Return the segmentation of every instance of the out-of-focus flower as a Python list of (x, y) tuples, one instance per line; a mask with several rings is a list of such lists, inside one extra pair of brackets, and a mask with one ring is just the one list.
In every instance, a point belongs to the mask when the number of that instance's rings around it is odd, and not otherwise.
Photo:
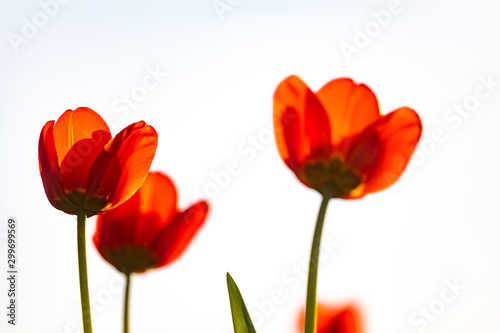
[(184, 211), (179, 211), (177, 207), (177, 191), (171, 179), (159, 172), (149, 174), (141, 188), (127, 201), (117, 208), (98, 217), (96, 230), (93, 240), (98, 250), (105, 259), (120, 271), (126, 274), (137, 272), (143, 272), (151, 268), (161, 267), (170, 263), (179, 257), (187, 247), (205, 220), (208, 210), (208, 204), (204, 201), (197, 202)]
[(39, 142), (39, 167), (46, 195), (51, 204), (57, 209), (70, 214), (83, 214), (91, 216), (116, 207), (131, 197), (143, 183), (147, 175), (156, 151), (158, 138), (155, 129), (142, 121), (130, 125), (124, 129), (113, 138), (106, 123), (96, 112), (89, 108), (80, 107), (73, 111), (69, 109), (61, 115), (57, 121), (50, 121), (46, 123), (41, 132)]
[[(359, 311), (353, 306), (337, 307), (321, 304), (318, 304), (317, 321), (317, 333), (361, 333), (361, 321), (359, 315)], [(302, 333), (304, 330), (304, 309), (300, 314), (297, 327), (298, 333)]]
[(298, 76), (290, 76), (280, 83), (274, 95), (274, 124), (277, 146), (281, 157), (302, 183), (322, 193), (327, 183), (334, 188), (333, 197), (348, 199), (359, 198), (369, 193), (380, 191), (392, 185), (402, 174), (419, 140), (422, 128), (420, 119), (416, 112), (407, 107), (402, 107), (384, 116), (380, 114), (377, 99), (373, 93), (366, 85), (354, 83), (351, 79), (345, 78), (336, 79), (328, 83), (315, 94)]

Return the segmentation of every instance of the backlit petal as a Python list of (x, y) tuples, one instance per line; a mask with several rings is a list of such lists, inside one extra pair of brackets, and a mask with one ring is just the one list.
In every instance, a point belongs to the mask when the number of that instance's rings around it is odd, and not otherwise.
[(163, 232), (159, 234), (155, 242), (152, 247), (161, 259), (159, 266), (165, 265), (175, 260), (182, 254), (194, 237), (197, 232), (203, 224), (206, 218), (208, 211), (208, 204), (203, 201), (193, 205), (183, 212), (178, 214), (168, 225)]
[(354, 83), (351, 79), (345, 78), (341, 78), (329, 82), (317, 92), (317, 96), (324, 108), (328, 116), (332, 133), (332, 143), (339, 144), (343, 139), (361, 132), (368, 126), (380, 118), (379, 107), (376, 97), (367, 85)]
[(101, 255), (110, 263), (122, 272), (143, 272), (151, 268), (163, 266), (174, 260), (181, 255), (205, 220), (208, 209), (208, 203), (201, 201), (180, 213), (177, 208), (177, 191), (171, 179), (162, 172), (149, 173), (141, 188), (128, 200), (119, 206), (98, 216), (96, 231), (93, 240)]
[(417, 113), (413, 110), (406, 107), (402, 107), (390, 113), (371, 126), (377, 133), (380, 141), (381, 153), (380, 161), (376, 165), (373, 171), (366, 181), (365, 186), (365, 193), (370, 193), (382, 190), (392, 185), (400, 177), (404, 170), (416, 147), (421, 135), (422, 126), (421, 121)]
[(309, 140), (310, 148), (310, 154), (308, 157), (312, 159), (321, 158), (328, 158), (332, 147), (331, 140), (331, 130), (328, 117), (322, 105), (312, 91), (308, 90), (306, 97), (305, 124), (305, 134)]
[(103, 255), (108, 249), (123, 246), (134, 245), (135, 231), (139, 215), (140, 198), (138, 190), (131, 198), (115, 209), (109, 211), (97, 217), (96, 229), (95, 234), (93, 239), (96, 246)]
[[(317, 333), (361, 333), (361, 321), (357, 310), (354, 306), (338, 307), (328, 306), (321, 304), (318, 304), (317, 319)], [(298, 326), (298, 332), (303, 332), (304, 322), (304, 312), (303, 310), (299, 317)]]
[(330, 150), (330, 138), (331, 136), (328, 118), (323, 107), (316, 96), (302, 80), (296, 76), (290, 76), (281, 82), (277, 88), (274, 97), (274, 126), (277, 145), (281, 156), (290, 168), (296, 169), (296, 165), (302, 163), (303, 159), (307, 157), (315, 158), (327, 156)]
[(123, 130), (110, 140), (96, 160), (90, 171), (87, 186), (87, 191), (86, 206), (91, 205), (92, 197), (100, 197), (107, 198), (109, 205), (106, 209), (118, 206), (132, 196), (139, 188), (143, 183), (146, 178), (156, 151), (158, 137), (154, 128), (148, 125), (145, 122), (141, 121), (130, 125)]
[(54, 126), (54, 135), (55, 147), (61, 172), (63, 187), (67, 193), (73, 190), (78, 190), (85, 191), (89, 172), (96, 158), (110, 139), (111, 135), (108, 127), (104, 120), (95, 112), (88, 108), (81, 107), (74, 111), (68, 110), (61, 115)]
[(370, 176), (380, 161), (382, 156), (382, 147), (378, 132), (374, 126), (370, 126), (361, 133), (345, 141), (351, 142), (342, 147), (345, 150), (347, 146), (347, 151), (343, 153), (346, 158), (346, 164), (351, 168), (359, 175), (366, 179)]
[(295, 171), (299, 168), (301, 162), (304, 157), (305, 146), (301, 140), (304, 136), (302, 135), (300, 125), (301, 127), (300, 119), (298, 113), (294, 108), (288, 107), (279, 119), (280, 124), (275, 126), (281, 128), (281, 132), (275, 131), (278, 149), (283, 159), (289, 168)]
[[(137, 192), (140, 198), (138, 210), (139, 212), (134, 230), (134, 244), (143, 244), (149, 246), (157, 236), (164, 229), (174, 216), (178, 214), (177, 205), (177, 192), (174, 184), (170, 178), (164, 174), (159, 172), (150, 172), (143, 184)], [(121, 206), (115, 209), (120, 210)]]
[(42, 129), (39, 140), (39, 148), (38, 152), (39, 160), (39, 168), (45, 192), (50, 203), (57, 209), (70, 213), (75, 212), (78, 208), (69, 201), (62, 186), (62, 181), (60, 173), (57, 154), (54, 143), (53, 130), (54, 121), (48, 121)]

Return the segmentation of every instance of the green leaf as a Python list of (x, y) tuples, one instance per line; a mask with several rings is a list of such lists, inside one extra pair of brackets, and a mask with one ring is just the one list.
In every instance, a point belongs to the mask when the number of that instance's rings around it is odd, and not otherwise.
[(254, 327), (240, 292), (236, 284), (228, 272), (227, 274), (227, 283), (230, 302), (234, 331), (236, 333), (257, 333)]

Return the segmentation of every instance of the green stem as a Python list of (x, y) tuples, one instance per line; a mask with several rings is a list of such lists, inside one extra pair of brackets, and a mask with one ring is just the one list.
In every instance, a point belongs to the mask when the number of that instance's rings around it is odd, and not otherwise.
[(85, 231), (86, 216), (86, 212), (78, 212), (77, 217), (77, 226), (78, 248), (78, 256), (79, 272), (80, 288), (81, 302), (83, 323), (84, 333), (92, 333), (91, 314), (89, 296), (88, 279), (87, 275), (86, 254)]
[(327, 183), (324, 188), (323, 195), (323, 199), (320, 208), (317, 220), (312, 244), (308, 277), (307, 293), (304, 330), (305, 333), (316, 333), (316, 297), (317, 283), (318, 263), (321, 238), (325, 215), (328, 203), (333, 194), (334, 190), (333, 184)]
[(124, 315), (123, 319), (124, 321), (123, 323), (124, 333), (128, 333), (129, 331), (129, 305), (130, 285), (130, 281), (131, 273), (126, 273), (126, 287), (125, 291), (124, 310)]

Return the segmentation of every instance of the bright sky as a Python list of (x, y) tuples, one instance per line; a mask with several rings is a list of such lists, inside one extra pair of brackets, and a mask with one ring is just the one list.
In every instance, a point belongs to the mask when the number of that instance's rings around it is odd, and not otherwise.
[[(212, 204), (209, 219), (183, 257), (171, 266), (132, 277), (131, 332), (184, 332), (231, 333), (232, 325), (224, 274), (229, 271), (239, 286), (259, 332), (294, 332), (298, 312), (304, 303), (306, 284), (301, 265), (307, 261), (320, 195), (300, 184), (279, 157), (272, 135), (272, 96), (278, 83), (291, 74), (297, 74), (315, 91), (331, 79), (348, 76), (373, 88), (384, 114), (404, 105), (414, 108), (424, 121), (424, 136), (404, 178), (389, 190), (354, 201), (332, 200), (326, 218), (323, 253), (319, 276), (318, 300), (332, 304), (357, 303), (361, 308), (366, 332), (410, 333), (425, 332), (499, 332), (500, 290), (499, 194), (500, 50), (498, 40), (500, 3), (489, 1), (378, 0), (374, 1), (275, 1), (251, 0), (133, 1), (30, 0), (18, 2), (0, 0), (0, 143), (0, 271), (0, 332), (70, 333), (81, 325), (76, 248), (76, 219), (53, 208), (46, 199), (38, 169), (37, 152), (39, 132), (47, 121), (57, 119), (65, 110), (87, 105), (102, 115), (115, 134), (133, 121), (144, 120), (159, 132), (159, 146), (152, 168), (169, 174), (177, 184), (182, 209), (191, 204), (200, 194)], [(91, 242), (96, 218), (90, 218), (87, 229), (90, 294), (94, 304), (94, 332), (119, 333), (122, 329), (123, 278), (97, 253)], [(5, 241), (8, 217), (18, 220), (18, 326), (7, 325), (7, 262)], [(236, 163), (240, 168), (224, 183), (216, 184), (213, 179)]]

